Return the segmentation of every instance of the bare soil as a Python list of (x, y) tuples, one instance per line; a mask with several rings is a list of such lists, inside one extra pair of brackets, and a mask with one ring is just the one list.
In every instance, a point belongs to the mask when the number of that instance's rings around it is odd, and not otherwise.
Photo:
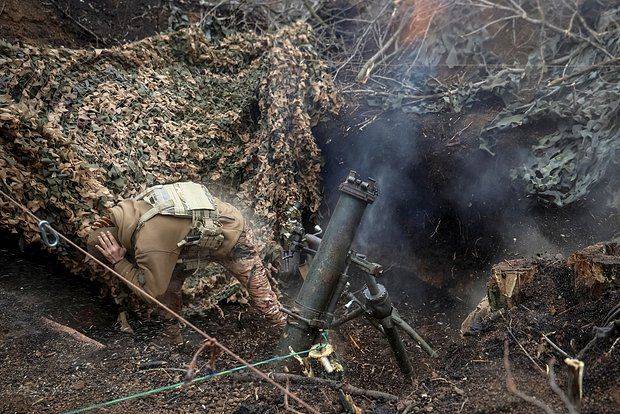
[[(31, 44), (59, 46), (73, 48), (102, 47), (137, 40), (164, 30), (168, 27), (169, 10), (166, 6), (168, 2), (163, 0), (106, 0), (102, 1), (84, 0), (7, 0), (0, 3), (0, 38), (13, 42), (20, 41)], [(191, 9), (190, 4), (185, 4), (184, 9)]]
[[(535, 409), (507, 392), (503, 364), (503, 341), (509, 327), (516, 340), (510, 341), (510, 358), (515, 379), (521, 390), (546, 402), (560, 412), (566, 411), (557, 396), (551, 392), (546, 379), (519, 346), (523, 347), (542, 368), (552, 354), (541, 346), (540, 332), (545, 332), (568, 353), (576, 354), (592, 336), (592, 329), (620, 298), (618, 291), (609, 291), (597, 300), (582, 302), (570, 294), (570, 278), (557, 262), (549, 262), (546, 277), (533, 287), (526, 305), (513, 310), (487, 327), (487, 331), (480, 336), (463, 338), (458, 335), (458, 326), (468, 310), (466, 305), (431, 289), (424, 291), (424, 299), (403, 295), (396, 305), (400, 311), (439, 352), (439, 358), (431, 359), (406, 338), (415, 373), (412, 381), (403, 380), (383, 338), (363, 320), (355, 321), (330, 334), (346, 370), (346, 381), (355, 386), (392, 393), (402, 398), (398, 404), (361, 397), (353, 398), (359, 406), (373, 413), (395, 413), (412, 403), (411, 413), (461, 413), (530, 413)], [(184, 380), (186, 367), (200, 343), (199, 337), (184, 329), (186, 344), (181, 347), (170, 346), (158, 322), (129, 318), (135, 334), (122, 333), (116, 323), (116, 309), (112, 303), (97, 296), (98, 289), (93, 284), (52, 265), (51, 258), (23, 254), (11, 248), (2, 248), (0, 255), (0, 413), (60, 412), (120, 397)], [(163, 392), (111, 406), (100, 411), (114, 413), (171, 412), (255, 413), (285, 413), (282, 394), (265, 383), (241, 381), (231, 374), (178, 390)], [(279, 335), (249, 308), (231, 304), (223, 307), (223, 315), (216, 311), (206, 317), (191, 320), (248, 360), (258, 361), (272, 357)], [(616, 413), (620, 406), (619, 384), (620, 356), (612, 341), (603, 341), (585, 356), (586, 365), (584, 413)], [(335, 390), (291, 384), (291, 389), (322, 412), (329, 413), (343, 412)], [(101, 350), (50, 330), (40, 323), (43, 316), (71, 327), (104, 344)], [(217, 371), (236, 366), (229, 358), (219, 357), (215, 367)], [(205, 373), (209, 353), (199, 358), (200, 375)], [(555, 367), (562, 386), (565, 376), (559, 362)], [(276, 366), (264, 366), (265, 371), (276, 370)], [(543, 295), (535, 292), (554, 292)]]

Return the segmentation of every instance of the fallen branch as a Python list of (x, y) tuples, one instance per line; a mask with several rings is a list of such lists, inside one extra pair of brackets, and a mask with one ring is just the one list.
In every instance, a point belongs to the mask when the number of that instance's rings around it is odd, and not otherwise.
[(616, 62), (620, 61), (620, 56), (615, 58), (609, 59), (590, 66), (585, 68), (581, 70), (576, 71), (570, 74), (556, 79), (549, 82), (548, 86), (555, 86), (565, 81), (574, 77), (577, 77), (588, 72), (601, 67), (610, 65)]
[[(380, 391), (365, 389), (342, 383), (337, 381), (314, 377), (307, 377), (295, 374), (279, 373), (270, 373), (269, 376), (276, 381), (285, 381), (290, 380), (290, 382), (308, 385), (326, 386), (337, 390), (341, 390), (346, 393), (354, 395), (358, 395), (378, 399), (382, 399), (388, 401), (397, 401), (401, 400), (398, 396)], [(245, 381), (255, 381), (256, 378), (246, 374), (232, 375), (232, 377), (238, 380)]]
[(548, 414), (555, 414), (552, 408), (543, 402), (518, 390), (515, 380), (512, 374), (511, 369), (509, 357), (509, 339), (507, 335), (504, 340), (504, 358), (503, 360), (506, 373), (506, 386), (509, 392), (529, 403), (535, 405), (540, 408)]
[(105, 348), (105, 345), (79, 332), (74, 329), (64, 325), (60, 324), (45, 317), (41, 317), (40, 319), (43, 324), (51, 329), (56, 332), (60, 333), (64, 333), (68, 334), (76, 340), (97, 347), (95, 348), (99, 349)]

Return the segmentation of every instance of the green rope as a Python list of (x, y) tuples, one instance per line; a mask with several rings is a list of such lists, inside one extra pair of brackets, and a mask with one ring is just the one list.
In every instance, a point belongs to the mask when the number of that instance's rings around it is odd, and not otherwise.
[[(119, 398), (69, 411), (64, 412), (63, 414), (73, 414), (85, 412), (113, 405), (126, 401), (147, 396), (150, 395), (161, 392), (180, 388), (184, 385), (188, 385), (208, 380), (213, 378), (222, 376), (248, 368), (246, 365), (241, 365), (230, 369), (214, 373), (193, 379), (192, 381), (186, 382), (180, 382), (145, 391)], [(251, 364), (252, 367), (255, 367), (273, 362), (287, 359), (296, 356), (309, 353), (310, 349), (305, 351), (295, 352), (282, 356), (278, 356)]]

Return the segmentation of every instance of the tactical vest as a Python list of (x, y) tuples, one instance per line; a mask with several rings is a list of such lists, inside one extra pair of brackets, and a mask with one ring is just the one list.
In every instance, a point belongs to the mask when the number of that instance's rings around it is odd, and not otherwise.
[(201, 250), (205, 249), (213, 251), (218, 249), (225, 239), (221, 229), (217, 207), (213, 198), (205, 186), (191, 182), (181, 182), (173, 184), (159, 185), (147, 189), (136, 197), (135, 200), (143, 200), (153, 207), (141, 216), (132, 236), (132, 246), (135, 246), (135, 238), (137, 233), (146, 222), (158, 214), (179, 217), (192, 218), (191, 228), (187, 236), (178, 243), (178, 247), (187, 246), (196, 246)]

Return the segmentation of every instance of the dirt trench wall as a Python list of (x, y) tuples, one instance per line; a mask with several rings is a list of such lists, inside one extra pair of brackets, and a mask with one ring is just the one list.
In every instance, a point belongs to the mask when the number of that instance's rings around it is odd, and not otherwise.
[[(200, 180), (215, 189), (234, 194), (232, 202), (253, 211), (264, 241), (273, 239), (283, 212), (298, 201), (311, 213), (319, 207), (319, 151), (314, 142), (310, 128), (327, 112), (337, 110), (338, 104), (329, 75), (310, 45), (311, 29), (303, 24), (296, 24), (271, 35), (238, 34), (226, 38), (218, 44), (210, 43), (201, 32), (193, 28), (163, 34), (112, 49), (80, 50), (54, 49), (0, 43), (0, 175), (2, 188), (65, 234), (81, 242), (89, 231), (91, 224), (116, 202), (137, 193), (148, 185), (185, 180)], [(27, 242), (37, 241), (38, 236), (34, 224), (5, 201), (1, 203), (0, 228), (12, 232), (22, 232)], [(60, 248), (61, 260), (76, 272), (87, 269), (80, 256)], [(109, 281), (113, 294), (122, 295), (116, 283)]]

